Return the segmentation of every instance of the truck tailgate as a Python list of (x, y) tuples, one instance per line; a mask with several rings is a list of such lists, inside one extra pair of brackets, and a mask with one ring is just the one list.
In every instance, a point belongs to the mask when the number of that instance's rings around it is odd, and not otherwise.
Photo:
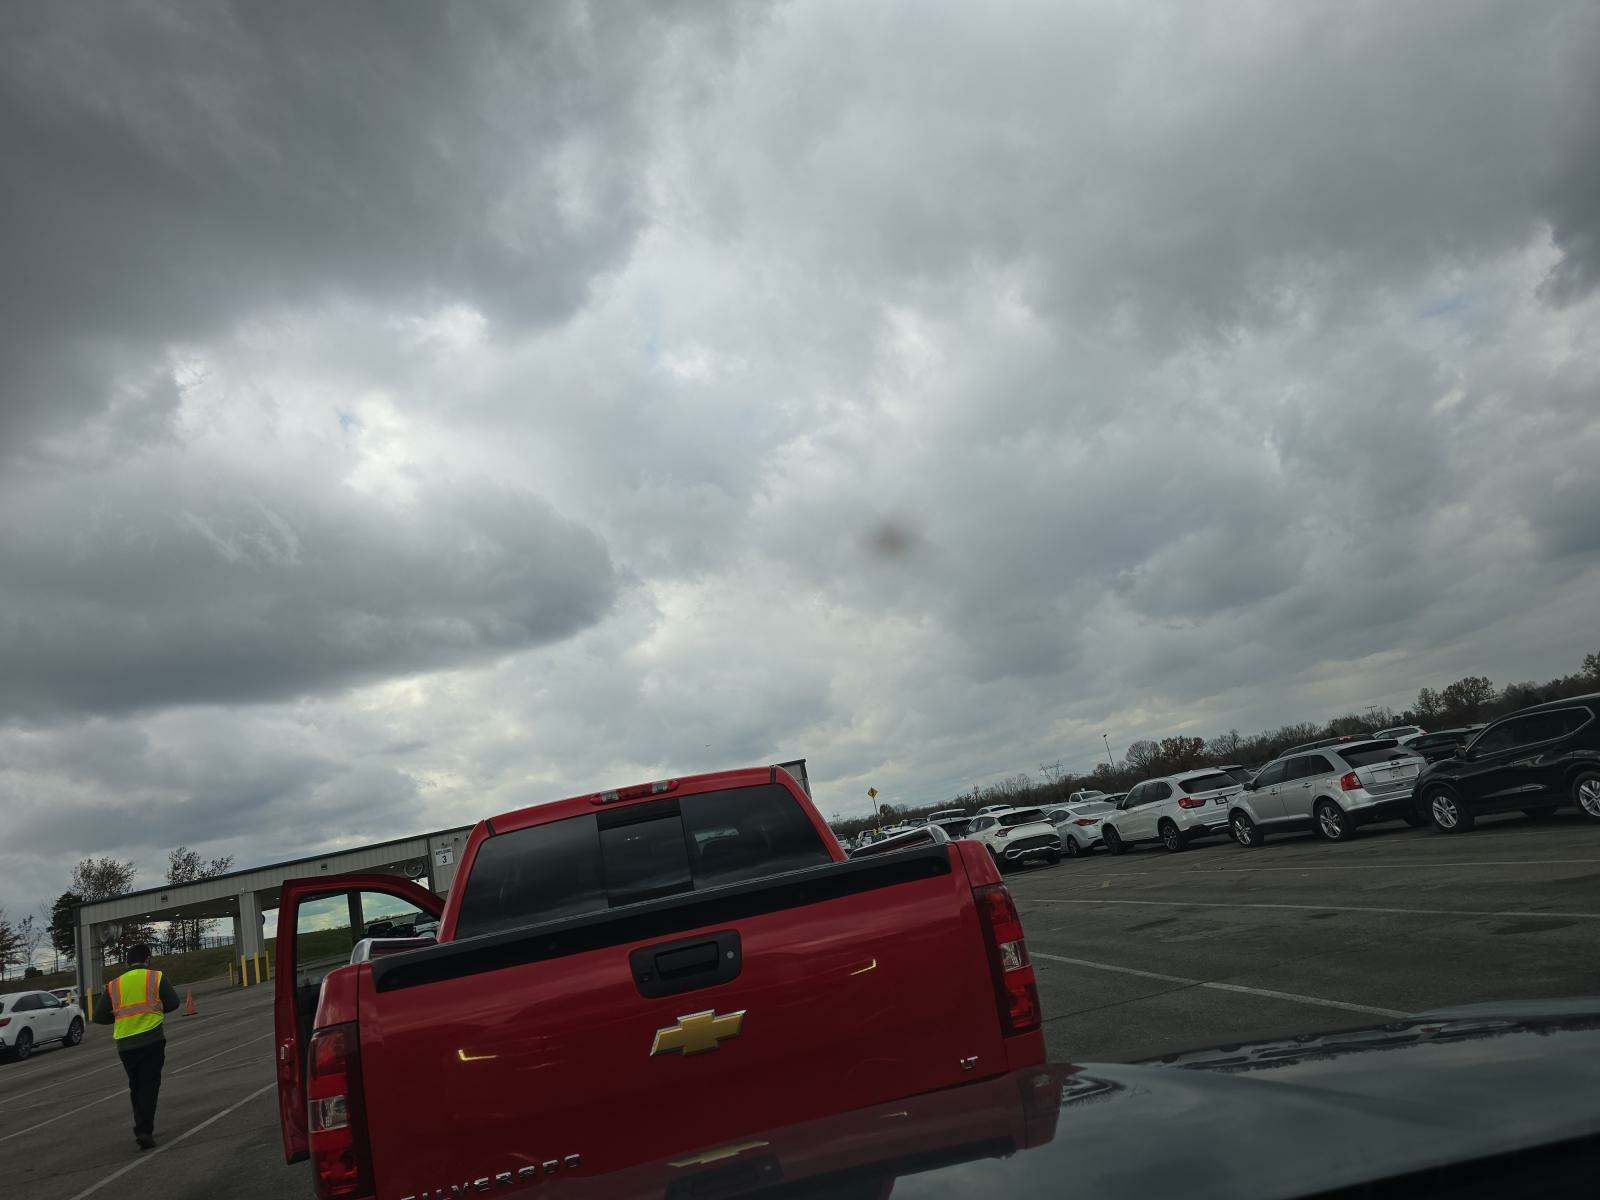
[[(583, 1172), (611, 1170), (724, 1138), (1001, 1073), (1007, 1065), (980, 923), (960, 856), (948, 845), (831, 865), (583, 918), (452, 943), (383, 960), (363, 980), (360, 1001), (362, 1067), (379, 1195), (398, 1197), (579, 1155)], [(652, 997), (643, 993), (665, 987), (685, 990)], [(389, 1164), (403, 1164), (405, 1178), (391, 1177)], [(737, 968), (735, 978), (699, 982)]]

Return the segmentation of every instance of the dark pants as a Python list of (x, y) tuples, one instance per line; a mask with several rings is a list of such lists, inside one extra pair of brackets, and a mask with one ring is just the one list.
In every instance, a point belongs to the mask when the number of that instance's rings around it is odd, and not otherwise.
[(134, 1121), (133, 1130), (136, 1137), (148, 1137), (152, 1135), (165, 1051), (165, 1041), (157, 1041), (120, 1054), (122, 1064), (127, 1075)]

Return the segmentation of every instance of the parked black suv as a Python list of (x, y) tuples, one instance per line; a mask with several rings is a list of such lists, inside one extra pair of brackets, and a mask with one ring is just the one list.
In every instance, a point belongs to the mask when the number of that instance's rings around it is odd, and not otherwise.
[(1520, 810), (1535, 818), (1570, 803), (1588, 820), (1600, 820), (1600, 693), (1529, 707), (1492, 723), (1454, 756), (1428, 766), (1418, 779), (1415, 795), (1439, 832), (1456, 833), (1472, 829), (1478, 814)]
[(1415, 738), (1407, 744), (1407, 749), (1419, 754), (1431, 763), (1455, 756), (1464, 745), (1486, 727), (1482, 723), (1468, 726), (1431, 732)]

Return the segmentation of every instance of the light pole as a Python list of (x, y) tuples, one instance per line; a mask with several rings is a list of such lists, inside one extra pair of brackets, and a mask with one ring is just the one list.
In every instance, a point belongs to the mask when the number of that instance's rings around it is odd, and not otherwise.
[(1107, 755), (1107, 764), (1108, 768), (1114, 767), (1114, 762), (1109, 745), (1108, 735), (1103, 732), (1102, 737), (1105, 747)]

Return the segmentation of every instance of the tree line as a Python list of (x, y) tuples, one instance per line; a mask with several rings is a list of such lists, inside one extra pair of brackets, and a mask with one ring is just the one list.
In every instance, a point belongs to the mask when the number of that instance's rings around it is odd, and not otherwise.
[[(36, 962), (41, 945), (47, 940), (59, 966), (62, 959), (71, 961), (75, 943), (76, 911), (83, 904), (111, 899), (134, 890), (136, 869), (132, 861), (90, 856), (79, 861), (73, 869), (68, 888), (54, 899), (40, 902), (36, 911), (12, 922), (0, 907), (0, 979), (19, 966), (24, 977), (44, 973)], [(159, 945), (167, 953), (184, 953), (200, 948), (206, 922), (200, 918), (162, 923), (160, 931), (154, 923), (123, 920), (118, 936), (105, 944), (105, 952), (112, 961), (125, 961), (127, 951), (137, 943)], [(204, 860), (198, 852), (181, 845), (170, 851), (164, 882), (170, 885), (191, 883), (224, 874), (234, 866), (232, 854)]]
[(1247, 736), (1234, 729), (1207, 739), (1183, 735), (1133, 741), (1119, 762), (1099, 762), (1089, 774), (1074, 774), (1055, 767), (1041, 769), (1042, 778), (1019, 772), (992, 784), (976, 786), (947, 800), (922, 806), (879, 805), (879, 816), (852, 818), (830, 822), (837, 835), (848, 838), (877, 825), (921, 817), (939, 809), (958, 808), (971, 812), (988, 805), (1028, 806), (1060, 803), (1082, 788), (1116, 794), (1143, 780), (1202, 767), (1238, 764), (1255, 769), (1291, 747), (1325, 738), (1368, 733), (1399, 724), (1418, 724), (1433, 732), (1490, 721), (1534, 704), (1600, 691), (1600, 652), (1585, 654), (1579, 671), (1541, 683), (1522, 681), (1498, 687), (1485, 676), (1466, 676), (1439, 690), (1422, 687), (1413, 706), (1397, 713), (1388, 706), (1341, 714), (1323, 723), (1304, 722), (1288, 724)]

